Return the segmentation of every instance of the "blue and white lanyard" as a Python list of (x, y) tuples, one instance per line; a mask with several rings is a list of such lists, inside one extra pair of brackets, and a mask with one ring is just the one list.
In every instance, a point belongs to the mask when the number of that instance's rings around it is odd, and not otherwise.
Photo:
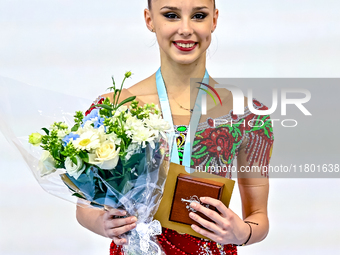
[[(186, 167), (187, 172), (190, 172), (190, 168), (191, 156), (191, 146), (193, 143), (195, 136), (195, 132), (191, 134), (190, 130), (196, 131), (200, 120), (201, 114), (201, 101), (202, 95), (206, 94), (205, 90), (199, 89), (199, 91), (196, 99), (194, 108), (191, 117), (189, 126), (187, 130), (186, 141), (185, 139), (183, 158), (182, 164)], [(173, 126), (173, 121), (170, 107), (166, 89), (163, 78), (161, 72), (161, 68), (159, 68), (156, 74), (156, 82), (158, 94), (162, 112), (163, 114), (163, 118), (167, 121)], [(171, 162), (175, 163), (180, 164), (178, 152), (177, 144), (176, 140), (173, 144), (173, 146), (171, 158)], [(209, 85), (209, 75), (206, 69), (203, 81)]]

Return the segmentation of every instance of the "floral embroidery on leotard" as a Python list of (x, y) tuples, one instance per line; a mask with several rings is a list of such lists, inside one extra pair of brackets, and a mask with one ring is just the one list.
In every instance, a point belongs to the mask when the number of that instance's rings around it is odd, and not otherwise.
[[(272, 124), (269, 115), (256, 115), (250, 112), (247, 106), (243, 115), (234, 115), (232, 109), (228, 114), (216, 119), (208, 118), (205, 123), (200, 123), (196, 132), (192, 150), (191, 163), (191, 168), (199, 167), (199, 169), (205, 169), (223, 167), (229, 169), (233, 166), (233, 162), (239, 152), (241, 145), (245, 139), (247, 142), (245, 149), (247, 156), (247, 161), (250, 167), (255, 163), (259, 163), (259, 166), (268, 166), (272, 151), (272, 146), (274, 138)], [(188, 126), (176, 126), (178, 151), (181, 165), (182, 164), (183, 150)], [(267, 110), (268, 108), (254, 98), (253, 105), (256, 110)], [(215, 171), (214, 173), (231, 179), (231, 171), (227, 172), (225, 171), (221, 172)], [(262, 175), (267, 176), (267, 172), (261, 172)]]

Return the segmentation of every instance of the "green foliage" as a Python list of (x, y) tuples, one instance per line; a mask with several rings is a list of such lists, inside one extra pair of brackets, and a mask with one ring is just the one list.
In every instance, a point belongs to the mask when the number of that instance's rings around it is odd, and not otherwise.
[(113, 91), (113, 101), (111, 105), (112, 111), (113, 111), (117, 110), (120, 106), (133, 100), (134, 100), (135, 97), (131, 97), (124, 100), (119, 104), (118, 105), (120, 95), (122, 90), (123, 86), (124, 83), (127, 78), (131, 77), (132, 73), (130, 72), (126, 72), (123, 80), (119, 89), (116, 86), (116, 84), (113, 76), (112, 75), (112, 80), (113, 86), (109, 87), (108, 89), (111, 91)]
[(153, 103), (151, 104), (145, 104), (143, 107), (138, 105), (139, 103), (138, 101), (134, 100), (133, 100), (130, 105), (130, 111), (132, 115), (132, 116), (136, 116), (139, 119), (143, 119), (148, 117), (150, 113), (155, 114), (159, 114), (160, 112)]
[(113, 112), (113, 108), (112, 106), (109, 98), (106, 98), (101, 105), (96, 105), (100, 107), (101, 107), (100, 112), (99, 110), (100, 115), (110, 117), (112, 117), (113, 113), (111, 112)]
[(56, 160), (57, 164), (57, 168), (63, 166), (64, 158), (64, 156), (60, 153), (63, 151), (63, 147), (58, 137), (58, 131), (56, 130), (51, 130), (49, 134), (42, 137), (41, 146), (44, 150), (49, 151), (52, 157)]
[[(62, 155), (66, 157), (70, 157), (71, 159), (75, 157), (75, 156), (79, 154), (77, 151), (77, 150), (71, 142), (70, 143), (69, 142), (61, 153)], [(75, 164), (77, 163), (75, 162), (74, 162)]]
[(77, 111), (75, 115), (74, 116), (74, 120), (76, 124), (81, 125), (82, 121), (84, 117), (84, 115), (82, 111)]
[(49, 131), (47, 128), (42, 128), (42, 130), (47, 134), (45, 135), (49, 135), (50, 132)]
[(51, 127), (51, 129), (64, 130), (68, 129), (68, 126), (63, 122), (55, 122)]

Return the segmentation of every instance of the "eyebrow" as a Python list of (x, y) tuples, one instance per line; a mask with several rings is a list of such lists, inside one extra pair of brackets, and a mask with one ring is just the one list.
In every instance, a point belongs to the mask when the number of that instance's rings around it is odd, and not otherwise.
[[(175, 11), (179, 11), (180, 9), (176, 7), (169, 6), (165, 6), (163, 7), (159, 10), (165, 9), (169, 9)], [(208, 7), (204, 6), (201, 6), (193, 8), (194, 11), (196, 11), (204, 9), (208, 9)]]

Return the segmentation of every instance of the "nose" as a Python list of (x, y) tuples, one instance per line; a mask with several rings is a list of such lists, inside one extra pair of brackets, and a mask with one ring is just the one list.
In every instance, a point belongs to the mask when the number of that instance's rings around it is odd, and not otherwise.
[(178, 31), (179, 33), (180, 34), (184, 36), (189, 36), (193, 34), (193, 29), (190, 22), (192, 21), (188, 18), (183, 18), (180, 23), (180, 26)]

